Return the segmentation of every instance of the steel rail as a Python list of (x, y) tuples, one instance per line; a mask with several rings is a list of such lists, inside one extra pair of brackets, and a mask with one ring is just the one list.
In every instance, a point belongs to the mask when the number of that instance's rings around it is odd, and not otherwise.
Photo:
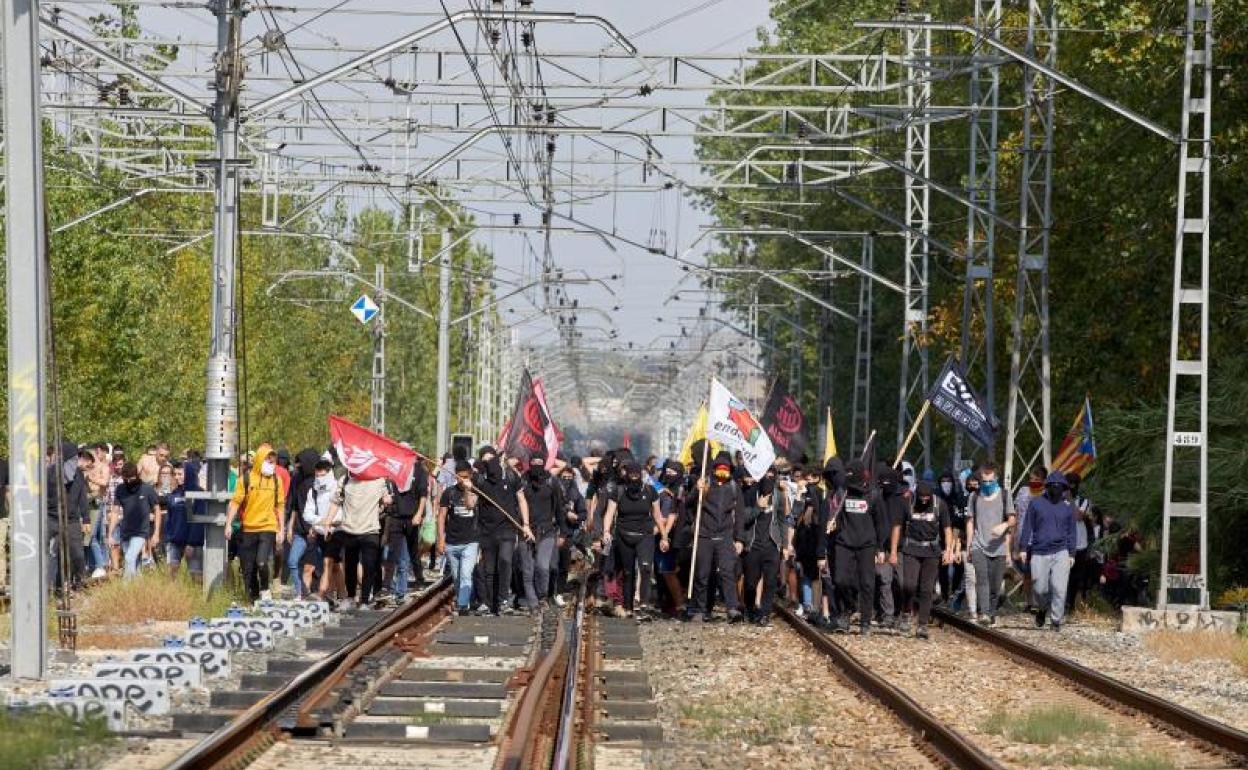
[(1052, 654), (1002, 632), (981, 626), (941, 608), (933, 608), (933, 614), (941, 622), (966, 635), (987, 643), (1010, 656), (1038, 666), (1070, 684), (1136, 711), (1157, 722), (1207, 743), (1220, 751), (1248, 759), (1248, 734), (1186, 708), (1131, 686), (1067, 659)]
[(165, 770), (210, 770), (224, 765), (252, 746), (254, 741), (266, 735), (272, 736), (280, 731), (283, 715), (306, 699), (317, 700), (314, 696), (326, 682), (338, 682), (359, 658), (384, 646), (402, 629), (441, 609), (452, 595), (450, 577), (443, 577), (424, 593), (371, 625), (324, 658), (311, 664), (308, 669), (243, 712), (222, 728), (207, 736), (168, 766)]
[(559, 669), (558, 662), (568, 654), (569, 633), (561, 619), (557, 624), (556, 634), (550, 649), (543, 654), (522, 694), (504, 733), (495, 767), (510, 770), (532, 767), (532, 758), (536, 756), (543, 726), (542, 714), (548, 698), (562, 694), (562, 689), (557, 693), (552, 691)]
[(832, 641), (828, 636), (796, 616), (789, 608), (777, 604), (776, 611), (790, 626), (822, 653), (831, 659), (840, 675), (853, 686), (891, 711), (928, 747), (948, 766), (962, 770), (1005, 770), (1003, 766), (956, 731), (950, 728), (913, 699), (862, 664), (846, 650)]
[(582, 581), (574, 617), (558, 725), (558, 730), (555, 740), (551, 766), (551, 770), (569, 770), (575, 746), (575, 720), (578, 705), (576, 695), (580, 679), (579, 672), (585, 644), (584, 631), (585, 626), (584, 603), (585, 586)]

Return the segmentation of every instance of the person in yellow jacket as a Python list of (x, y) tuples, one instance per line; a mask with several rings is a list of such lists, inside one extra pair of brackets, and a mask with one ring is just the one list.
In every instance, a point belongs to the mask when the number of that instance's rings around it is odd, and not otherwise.
[(285, 526), (285, 491), (277, 473), (277, 456), (270, 444), (264, 443), (257, 448), (253, 462), (248, 472), (237, 483), (228, 507), (224, 534), (230, 539), (235, 517), (241, 515), (241, 530), (237, 547), (245, 587), (251, 600), (258, 600), (269, 587), (275, 553), (282, 543)]

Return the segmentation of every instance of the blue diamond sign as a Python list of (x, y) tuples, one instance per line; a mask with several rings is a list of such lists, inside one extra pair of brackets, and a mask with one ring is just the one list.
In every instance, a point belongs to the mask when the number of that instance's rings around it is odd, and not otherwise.
[(379, 312), (379, 308), (368, 295), (363, 295), (351, 306), (350, 310), (361, 323), (366, 324)]

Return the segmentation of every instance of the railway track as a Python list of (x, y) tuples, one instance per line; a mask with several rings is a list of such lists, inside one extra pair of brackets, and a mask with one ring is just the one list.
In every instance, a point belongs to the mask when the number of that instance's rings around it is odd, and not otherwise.
[(546, 609), (536, 618), (452, 617), (453, 589), (445, 578), (425, 592), (371, 623), (320, 660), (314, 661), (177, 758), (167, 770), (235, 770), (313, 764), (366, 768), (401, 767), (518, 769), (523, 768), (585, 768), (593, 735), (592, 688), (597, 686), (585, 633), (591, 628), (579, 599), (567, 613)]
[[(778, 609), (783, 620), (832, 661), (842, 677), (892, 711), (908, 727), (925, 752), (945, 766), (983, 770), (1051, 763), (1117, 767), (1124, 758), (1153, 762), (1158, 767), (1248, 768), (1248, 735), (997, 631), (978, 626), (944, 611), (935, 615), (952, 633), (936, 633), (929, 643), (879, 632), (864, 640), (852, 635), (835, 637), (810, 625), (785, 608)], [(989, 726), (994, 718), (1001, 724), (1026, 717), (1029, 708), (1058, 710), (1087, 717), (1088, 724), (1100, 726), (1098, 734), (1043, 743), (1019, 731)]]

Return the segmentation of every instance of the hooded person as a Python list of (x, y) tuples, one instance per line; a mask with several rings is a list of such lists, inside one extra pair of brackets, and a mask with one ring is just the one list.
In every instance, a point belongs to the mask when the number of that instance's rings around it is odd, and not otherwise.
[(901, 461), (899, 471), (899, 479), (901, 487), (901, 491), (910, 499), (914, 493), (918, 479), (916, 473), (914, 466), (908, 461)]
[(1030, 565), (1033, 594), (1036, 603), (1035, 620), (1037, 627), (1043, 627), (1047, 618), (1054, 632), (1060, 630), (1066, 607), (1066, 592), (1078, 545), (1076, 529), (1077, 519), (1074, 507), (1068, 498), (1069, 486), (1067, 479), (1061, 472), (1055, 471), (1046, 477), (1043, 494), (1031, 500), (1019, 534), (1020, 558)]
[(503, 466), (501, 459), (493, 446), (485, 445), (478, 452), (477, 474), (472, 484), (479, 499), (477, 520), (480, 554), (480, 577), (478, 614), (512, 614), (512, 571), (518, 539), (517, 525), (521, 526), (525, 540), (532, 540), (532, 534), (528, 526), (527, 500), (521, 492), (521, 486)]
[(312, 591), (302, 577), (302, 565), (306, 562), (314, 564), (318, 561), (316, 553), (310, 553), (315, 547), (312, 526), (303, 516), (305, 503), (316, 482), (315, 468), (320, 459), (319, 454), (314, 448), (305, 448), (296, 455), (295, 460), (297, 466), (292, 476), (291, 486), (292, 492), (287, 505), (286, 540), (289, 545), (286, 556), (286, 566), (290, 582), (296, 598), (301, 598)]
[[(754, 488), (754, 504), (747, 507), (747, 520), (743, 529), (745, 541), (743, 564), (744, 584), (742, 593), (748, 619), (763, 627), (770, 625), (771, 610), (780, 582), (781, 557), (789, 541), (787, 522), (789, 518), (788, 498), (784, 491), (777, 488), (777, 470), (772, 466)], [(755, 599), (761, 581), (761, 597)]]
[(735, 578), (737, 556), (744, 550), (744, 503), (740, 485), (732, 478), (734, 463), (732, 455), (725, 451), (720, 451), (711, 463), (710, 478), (699, 478), (697, 484), (702, 497), (700, 523), (695, 519), (694, 565), (692, 602), (687, 608), (689, 620), (700, 622), (710, 609), (709, 586), (712, 575), (718, 569), (719, 583), (730, 622), (739, 622), (742, 618), (738, 603)]
[(225, 532), (227, 538), (233, 537), (233, 526), (236, 516), (240, 521), (238, 552), (244, 585), (251, 600), (256, 601), (267, 593), (271, 578), (271, 567), (275, 554), (285, 537), (285, 488), (277, 474), (277, 455), (270, 444), (262, 443), (257, 449), (249, 471), (236, 485), (227, 509)]
[(916, 486), (914, 495), (908, 506), (902, 525), (894, 528), (892, 534), (890, 562), (897, 563), (899, 548), (904, 565), (902, 572), (902, 632), (908, 631), (908, 619), (917, 597), (918, 609), (915, 631), (917, 638), (928, 639), (927, 628), (930, 616), (933, 589), (940, 566), (952, 562), (953, 532), (948, 509), (936, 495), (930, 482), (921, 480)]
[(885, 545), (888, 541), (890, 520), (886, 505), (880, 502), (880, 496), (872, 496), (870, 490), (870, 477), (863, 462), (852, 459), (845, 467), (845, 495), (835, 520), (833, 541), (835, 550), (834, 560), (836, 585), (844, 600), (839, 603), (839, 613), (836, 623), (837, 630), (848, 631), (851, 612), (855, 605), (859, 613), (859, 628), (862, 635), (869, 634), (875, 578), (875, 566), (884, 562)]
[(685, 594), (679, 578), (679, 556), (682, 549), (687, 554), (688, 548), (680, 549), (673, 544), (674, 530), (681, 518), (681, 512), (684, 506), (684, 484), (685, 470), (683, 464), (677, 460), (667, 459), (656, 475), (660, 513), (656, 538), (655, 567), (663, 581), (671, 611), (677, 615), (683, 614)]
[(564, 508), (564, 489), (562, 484), (554, 478), (546, 467), (545, 457), (540, 454), (532, 454), (521, 486), (529, 513), (529, 525), (533, 533), (533, 544), (523, 543), (519, 547), (521, 573), (526, 605), (530, 611), (536, 611), (541, 603), (549, 599), (552, 570), (557, 570), (558, 543)]
[[(47, 563), (52, 573), (51, 584), (60, 586), (61, 580), (59, 561), (61, 553), (68, 553), (69, 568), (68, 572), (71, 586), (77, 587), (82, 581), (86, 568), (82, 523), (90, 520), (90, 505), (88, 497), (86, 475), (81, 471), (78, 446), (70, 442), (61, 442), (59, 453), (54, 455), (48, 469), (47, 484), (48, 537), (52, 540), (54, 558)], [(64, 505), (64, 518), (66, 527), (64, 531), (65, 550), (61, 548), (62, 534), (60, 517), (62, 501)]]
[[(384, 554), (382, 588), (388, 588), (401, 600), (407, 593), (413, 581), (419, 588), (425, 584), (419, 558), (422, 523), (430, 513), (430, 502), (428, 496), (428, 476), (424, 465), (418, 457), (411, 475), (404, 486), (391, 489), (395, 501), (387, 510), (383, 535), (383, 550)], [(405, 449), (413, 449), (409, 442), (399, 442)]]
[[(623, 465), (621, 481), (613, 498), (608, 501), (605, 513), (603, 543), (611, 549), (616, 570), (620, 578), (622, 606), (626, 613), (644, 616), (651, 611), (652, 577), (654, 558), (654, 536), (659, 527), (660, 513), (658, 494), (650, 484), (646, 483), (642, 466), (634, 461), (630, 460)], [(640, 596), (640, 605), (634, 605), (634, 595)]]
[(891, 537), (904, 523), (909, 511), (909, 500), (906, 486), (900, 473), (887, 463), (879, 462), (876, 469), (876, 480), (879, 490), (872, 504), (880, 507), (888, 535), (880, 544), (881, 550), (890, 550), (890, 557), (876, 564), (875, 570), (877, 582), (878, 616), (881, 624), (893, 628), (897, 622), (897, 599), (901, 592), (903, 566), (899, 558), (892, 558)]

